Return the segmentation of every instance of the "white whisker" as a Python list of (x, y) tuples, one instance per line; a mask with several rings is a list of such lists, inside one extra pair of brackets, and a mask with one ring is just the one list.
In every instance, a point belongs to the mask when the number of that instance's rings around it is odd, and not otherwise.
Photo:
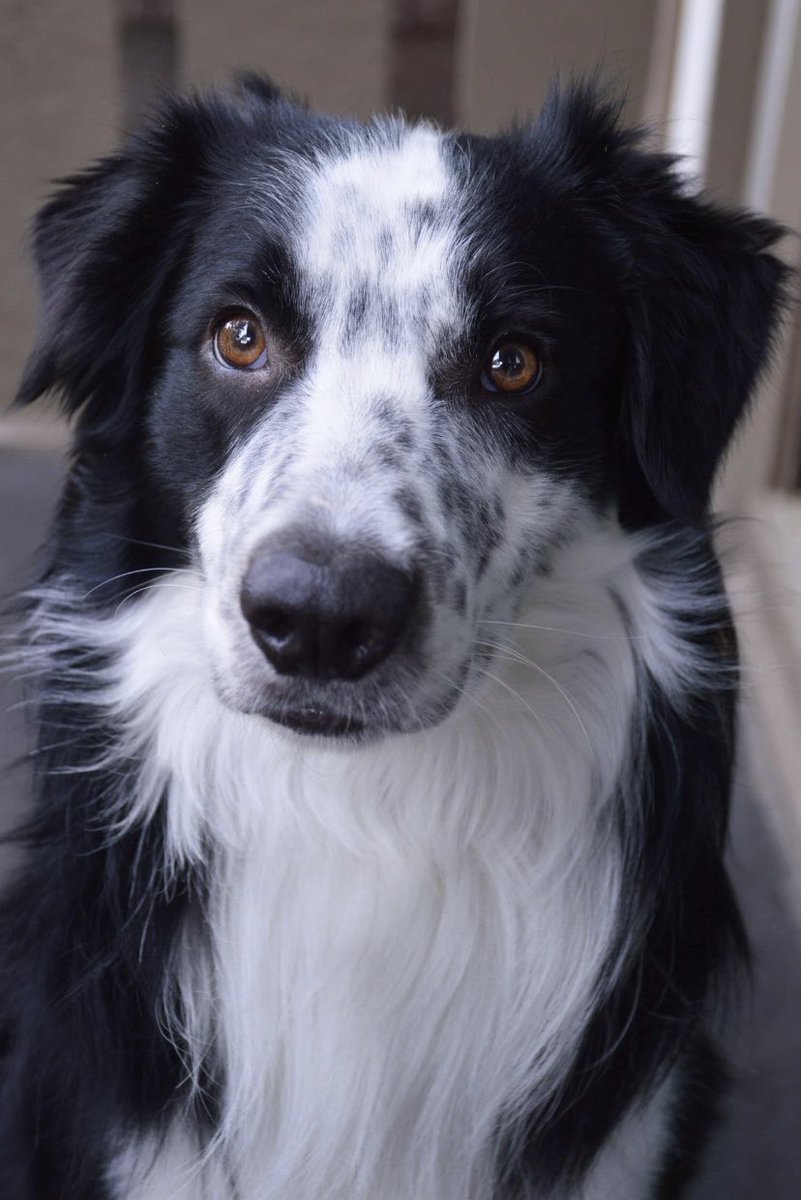
[(593, 746), (583, 719), (574, 700), (563, 685), (547, 671), (537, 663), (514, 648), (498, 643), (484, 641), (477, 643), (491, 649), (503, 651), (506, 658), (511, 661), (530, 668), (545, 678), (560, 694), (573, 713), (581, 729), (588, 748), (592, 751)]

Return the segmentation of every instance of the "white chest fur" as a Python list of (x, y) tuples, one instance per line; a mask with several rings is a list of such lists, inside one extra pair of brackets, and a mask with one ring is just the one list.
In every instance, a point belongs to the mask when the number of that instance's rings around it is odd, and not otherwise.
[[(516, 650), (441, 727), (363, 748), (330, 749), (281, 734), (261, 720), (227, 712), (215, 700), (195, 645), (200, 587), (164, 588), (127, 619), (125, 650), (110, 701), (124, 715), (131, 744), (148, 751), (136, 809), (122, 819), (144, 819), (167, 784), (171, 854), (176, 862), (214, 846), (208, 940), (186, 935), (175, 982), (197, 1058), (213, 1043), (227, 1080), (220, 1133), (202, 1161), (180, 1137), (156, 1154), (148, 1182), (119, 1191), (128, 1200), (169, 1194), (151, 1190), (174, 1169), (221, 1200), (486, 1200), (493, 1167), (491, 1147), (496, 1125), (527, 1097), (547, 1098), (575, 1047), (616, 932), (621, 859), (608, 808), (621, 772), (635, 704), (635, 655), (607, 586), (610, 571), (631, 584), (629, 612), (636, 612), (643, 586), (618, 546), (617, 564), (604, 554), (543, 594), (522, 619)], [(119, 1180), (133, 1161), (127, 1153), (114, 1169)]]

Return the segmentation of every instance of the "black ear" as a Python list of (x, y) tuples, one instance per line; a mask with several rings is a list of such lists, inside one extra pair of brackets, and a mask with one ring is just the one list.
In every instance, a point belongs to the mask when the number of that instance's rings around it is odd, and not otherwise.
[(43, 208), (34, 225), (34, 247), (41, 291), (41, 311), (37, 341), (20, 386), (17, 402), (25, 405), (50, 388), (59, 388), (69, 413), (102, 395), (121, 397), (127, 390), (141, 360), (150, 312), (173, 259), (164, 239), (177, 197), (173, 172), (160, 163), (156, 138), (148, 146), (144, 138), (118, 156), (103, 160), (87, 171), (66, 181), (61, 191)]
[(700, 523), (707, 513), (714, 477), (739, 420), (746, 411), (757, 376), (767, 360), (785, 297), (788, 270), (769, 250), (783, 232), (773, 223), (742, 213), (727, 213), (682, 193), (670, 174), (665, 172), (661, 188), (653, 192), (632, 233), (634, 286), (629, 303), (630, 371), (624, 404), (622, 432), (653, 496), (666, 514), (687, 523)]
[(766, 362), (785, 301), (789, 270), (770, 250), (785, 232), (776, 223), (742, 212), (724, 210), (692, 194), (670, 158), (648, 151), (643, 131), (621, 125), (619, 104), (606, 101), (591, 84), (554, 89), (537, 130), (550, 158), (557, 156), (574, 199), (615, 246), (627, 324), (627, 368), (621, 417), (624, 469), (640, 477), (659, 513), (693, 524), (705, 519), (715, 472), (749, 401), (757, 376)]
[(248, 76), (228, 91), (166, 105), (154, 121), (126, 142), (122, 152), (69, 179), (36, 218), (33, 243), (41, 290), (41, 316), (37, 341), (21, 383), (16, 403), (28, 404), (48, 389), (59, 388), (68, 413), (83, 408), (85, 417), (99, 423), (112, 409), (118, 413), (125, 398), (140, 394), (144, 375), (154, 367), (153, 341), (160, 298), (181, 261), (208, 201), (209, 181), (226, 148), (281, 97), (266, 80)]

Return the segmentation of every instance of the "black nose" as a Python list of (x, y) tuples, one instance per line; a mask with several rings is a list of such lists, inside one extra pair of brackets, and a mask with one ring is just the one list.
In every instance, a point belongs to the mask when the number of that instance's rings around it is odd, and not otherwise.
[(320, 679), (358, 679), (378, 665), (395, 648), (409, 621), (413, 598), (413, 584), (408, 574), (376, 556), (342, 551), (322, 554), (301, 549), (275, 548), (266, 543), (255, 553), (243, 580), (240, 603), (254, 639), (277, 673)]

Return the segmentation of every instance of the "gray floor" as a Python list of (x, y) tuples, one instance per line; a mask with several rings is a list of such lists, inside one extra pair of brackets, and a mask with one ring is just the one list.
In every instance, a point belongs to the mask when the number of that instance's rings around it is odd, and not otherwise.
[[(755, 971), (753, 985), (745, 997), (736, 1033), (731, 1039), (730, 1053), (736, 1080), (725, 1121), (708, 1158), (705, 1172), (692, 1193), (692, 1200), (799, 1200), (801, 1196), (801, 930), (786, 899), (782, 860), (770, 838), (751, 788), (743, 788), (736, 807), (733, 836), (732, 869), (754, 945)], [(60, 477), (59, 459), (49, 454), (0, 451), (0, 590), (8, 592), (26, 580), (32, 553), (42, 536)], [(11, 708), (0, 726), (0, 766), (19, 756), (25, 743), (25, 726), (21, 709)], [(0, 825), (7, 826), (14, 821), (25, 793), (24, 771), (5, 771), (0, 780)], [(8, 710), (20, 697), (12, 681), (0, 679), (0, 711)]]
[(735, 1079), (726, 1120), (710, 1152), (704, 1174), (691, 1194), (693, 1200), (799, 1200), (801, 1196), (801, 931), (788, 902), (783, 861), (772, 842), (752, 792), (743, 788), (735, 806), (732, 835), (731, 869), (751, 938), (754, 965), (751, 987), (744, 989), (736, 1035), (730, 1038), (728, 1053)]

